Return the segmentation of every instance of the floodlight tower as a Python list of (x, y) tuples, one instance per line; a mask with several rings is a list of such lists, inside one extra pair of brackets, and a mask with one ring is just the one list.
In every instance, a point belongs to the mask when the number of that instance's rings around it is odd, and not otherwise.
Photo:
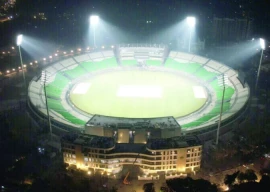
[(48, 119), (48, 123), (50, 131), (50, 138), (52, 141), (52, 130), (50, 117), (49, 112), (47, 98), (46, 87), (46, 83), (47, 83), (50, 76), (46, 71), (42, 71), (41, 76), (41, 85), (43, 85), (45, 100), (46, 107)]
[(23, 40), (23, 35), (21, 34), (17, 36), (17, 45), (19, 49), (20, 60), (21, 66), (23, 76), (24, 84), (26, 93), (27, 95), (27, 87), (25, 78), (24, 69), (22, 58), (21, 49), (21, 44)]
[(255, 88), (255, 94), (257, 91), (257, 87), (260, 73), (261, 65), (263, 56), (263, 52), (265, 49), (265, 40), (261, 38), (260, 39), (260, 43), (261, 51), (261, 55), (259, 64), (258, 68), (256, 81)]
[(94, 47), (96, 47), (95, 33), (96, 25), (98, 24), (99, 20), (99, 16), (95, 15), (91, 15), (93, 16), (90, 16), (90, 24), (93, 25), (94, 39)]
[(188, 17), (186, 18), (187, 22), (187, 23), (189, 27), (189, 41), (188, 52), (190, 52), (191, 43), (191, 39), (192, 29), (194, 29), (196, 22), (196, 18), (194, 17)]
[(223, 74), (219, 76), (218, 79), (218, 85), (223, 88), (222, 100), (221, 104), (220, 113), (218, 125), (217, 131), (216, 144), (217, 145), (218, 145), (219, 137), (219, 133), (221, 124), (222, 116), (223, 108), (224, 98), (226, 86), (228, 85), (228, 76), (225, 74)]

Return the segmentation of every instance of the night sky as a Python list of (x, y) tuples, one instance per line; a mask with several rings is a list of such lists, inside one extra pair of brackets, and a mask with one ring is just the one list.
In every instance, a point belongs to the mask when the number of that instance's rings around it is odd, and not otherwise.
[[(15, 21), (8, 24), (0, 25), (0, 35), (4, 36), (9, 35), (13, 36), (20, 32), (32, 35), (39, 35), (39, 37), (45, 39), (62, 38), (60, 33), (69, 33), (78, 34), (77, 40), (87, 29), (89, 15), (93, 14), (97, 14), (105, 21), (118, 28), (131, 34), (138, 34), (142, 37), (161, 30), (165, 29), (182, 20), (188, 15), (192, 15), (197, 17), (198, 23), (196, 27), (199, 35), (201, 39), (205, 39), (209, 33), (213, 17), (234, 18), (247, 18), (254, 21), (254, 35), (268, 38), (270, 33), (270, 13), (267, 9), (269, 4), (267, 0), (90, 0), (80, 0), (76, 1), (72, 0), (17, 0), (16, 6), (8, 12), (11, 14), (18, 14), (18, 18)], [(44, 12), (48, 20), (42, 23), (35, 23), (31, 17), (37, 12)], [(70, 22), (63, 20), (63, 14), (71, 14)], [(8, 42), (9, 37), (7, 37), (0, 44), (1, 47)], [(147, 20), (151, 20), (153, 24), (149, 25), (145, 24)], [(75, 44), (75, 41), (70, 43)]]

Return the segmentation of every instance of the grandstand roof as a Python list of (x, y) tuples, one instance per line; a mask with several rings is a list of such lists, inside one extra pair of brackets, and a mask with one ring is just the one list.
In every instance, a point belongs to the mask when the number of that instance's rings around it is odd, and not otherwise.
[(130, 118), (114, 117), (98, 115), (94, 115), (86, 124), (86, 126), (90, 126), (88, 127), (95, 126), (107, 127), (122, 128), (158, 128), (162, 129), (173, 128), (180, 128), (180, 126), (174, 117), (170, 116), (169, 117), (149, 118)]

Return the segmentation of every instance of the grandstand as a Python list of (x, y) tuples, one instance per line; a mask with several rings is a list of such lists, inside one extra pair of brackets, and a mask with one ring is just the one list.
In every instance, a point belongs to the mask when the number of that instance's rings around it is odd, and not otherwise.
[[(83, 130), (86, 123), (94, 114), (90, 114), (77, 108), (70, 100), (69, 95), (72, 88), (78, 83), (88, 79), (93, 76), (109, 73), (112, 71), (141, 69), (145, 70), (176, 74), (193, 80), (200, 83), (208, 91), (208, 96), (206, 104), (201, 108), (186, 116), (175, 119), (181, 125), (183, 133), (197, 133), (207, 128), (215, 127), (218, 121), (221, 104), (222, 94), (222, 89), (218, 86), (217, 77), (225, 73), (229, 79), (229, 83), (225, 91), (222, 122), (230, 122), (237, 118), (235, 115), (244, 108), (249, 98), (249, 87), (242, 85), (238, 78), (237, 72), (230, 68), (214, 60), (196, 55), (181, 52), (169, 51), (166, 46), (158, 45), (120, 45), (111, 50), (105, 50), (97, 52), (90, 52), (70, 57), (52, 64), (44, 69), (51, 76), (46, 87), (49, 110), (53, 121), (78, 129)], [(30, 104), (36, 112), (46, 115), (45, 101), (43, 89), (39, 79), (36, 77), (30, 82), (29, 91)]]

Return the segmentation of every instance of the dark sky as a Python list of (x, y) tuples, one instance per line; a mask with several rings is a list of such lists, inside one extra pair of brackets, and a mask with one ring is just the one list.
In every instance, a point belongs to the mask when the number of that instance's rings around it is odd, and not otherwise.
[[(205, 38), (206, 34), (210, 33), (206, 30), (210, 30), (212, 17), (243, 18), (249, 18), (254, 20), (254, 34), (258, 36), (269, 37), (270, 21), (269, 0), (18, 0), (15, 8), (11, 11), (19, 14), (22, 20), (0, 26), (3, 35), (9, 34), (14, 35), (19, 32), (24, 32), (30, 35), (36, 34), (43, 38), (53, 39), (55, 37), (60, 40), (64, 35), (69, 40), (68, 34), (78, 34), (74, 42), (79, 40), (86, 28), (90, 14), (98, 14), (104, 21), (132, 34), (151, 35), (151, 32), (160, 31), (169, 27), (182, 20), (188, 15), (193, 15), (197, 17), (198, 21), (196, 28), (202, 38)], [(48, 18), (47, 22), (38, 23), (34, 23), (33, 19), (21, 16), (31, 16), (38, 12), (44, 12)], [(73, 18), (75, 24), (61, 20), (59, 16), (65, 13), (74, 14)], [(144, 23), (149, 20), (153, 21), (150, 27)], [(33, 30), (36, 25), (37, 29)], [(9, 38), (4, 38), (8, 41)]]
[(270, 6), (269, 0), (17, 0), (16, 10), (21, 12), (22, 11), (28, 12), (39, 11), (54, 14), (60, 14), (66, 12), (72, 12), (79, 14), (83, 17), (90, 14), (95, 13), (112, 22), (127, 23), (142, 19), (148, 19), (157, 20), (160, 22), (173, 22), (178, 20), (185, 15), (192, 14), (198, 17), (212, 18), (213, 16), (233, 18), (245, 17), (249, 17), (256, 20), (257, 23), (266, 22), (270, 20), (270, 14), (268, 9)]

